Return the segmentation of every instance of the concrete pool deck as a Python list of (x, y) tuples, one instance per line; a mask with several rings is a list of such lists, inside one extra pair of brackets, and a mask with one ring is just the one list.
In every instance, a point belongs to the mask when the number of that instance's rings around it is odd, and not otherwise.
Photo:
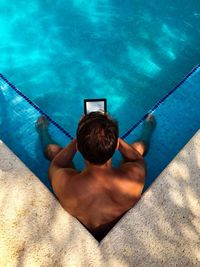
[(0, 141), (0, 203), (1, 207), (0, 216), (0, 267), (9, 266), (49, 266), (96, 266), (138, 266), (200, 266), (200, 130), (195, 135), (160, 175), (146, 192), (136, 206), (129, 210), (125, 215), (110, 232), (99, 244), (77, 220), (64, 211), (56, 199), (40, 181), (4, 144)]

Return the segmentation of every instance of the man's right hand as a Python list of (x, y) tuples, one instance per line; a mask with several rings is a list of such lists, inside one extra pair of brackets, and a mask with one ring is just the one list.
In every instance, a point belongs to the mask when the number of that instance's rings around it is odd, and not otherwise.
[(119, 146), (118, 150), (120, 151), (122, 155), (126, 160), (127, 161), (135, 161), (141, 159), (142, 159), (142, 157), (140, 153), (130, 145), (120, 138), (119, 139)]

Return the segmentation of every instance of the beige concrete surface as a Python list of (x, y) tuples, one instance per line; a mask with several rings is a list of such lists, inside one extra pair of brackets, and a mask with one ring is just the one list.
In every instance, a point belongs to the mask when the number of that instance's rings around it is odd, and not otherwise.
[(25, 266), (30, 267), (42, 266), (46, 267), (51, 266), (100, 266), (101, 258), (100, 252), (98, 249), (98, 243), (76, 219), (65, 212), (55, 198), (49, 191), (23, 164), (1, 141), (0, 144), (0, 267), (11, 266), (21, 267)]
[(0, 267), (14, 267), (65, 266), (69, 267), (84, 266), (132, 266), (200, 266), (200, 135), (200, 130), (156, 180), (135, 207), (130, 210), (117, 224), (99, 245), (98, 243), (77, 220), (64, 211), (52, 194), (47, 189), (1, 141), (0, 143)]
[(109, 266), (137, 266), (135, 267), (153, 266), (157, 267), (164, 266), (200, 266), (200, 130), (190, 141), (185, 147), (174, 159), (155, 181), (148, 191), (146, 191), (141, 199), (136, 206), (129, 211), (125, 215), (104, 239), (101, 243), (101, 248)]

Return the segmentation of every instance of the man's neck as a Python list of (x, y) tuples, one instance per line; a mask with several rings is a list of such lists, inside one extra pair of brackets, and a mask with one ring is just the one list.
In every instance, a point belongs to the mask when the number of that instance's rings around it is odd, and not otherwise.
[(84, 170), (93, 172), (99, 170), (107, 170), (112, 169), (112, 160), (110, 160), (112, 159), (108, 160), (105, 164), (99, 165), (92, 164), (89, 162), (85, 160), (86, 165), (86, 169)]

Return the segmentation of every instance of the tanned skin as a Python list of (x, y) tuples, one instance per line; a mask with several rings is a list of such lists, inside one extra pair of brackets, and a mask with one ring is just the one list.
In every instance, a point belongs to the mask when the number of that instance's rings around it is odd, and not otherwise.
[(85, 160), (85, 169), (78, 172), (73, 163), (73, 159), (77, 151), (77, 143), (76, 139), (72, 140), (65, 148), (60, 147), (51, 137), (48, 132), (48, 120), (42, 115), (38, 120), (36, 126), (38, 132), (42, 143), (44, 152), (46, 156), (51, 162), (48, 174), (53, 190), (63, 208), (69, 213), (76, 218), (94, 235), (98, 236), (105, 235), (122, 216), (125, 212), (134, 206), (140, 198), (144, 186), (146, 173), (146, 165), (143, 157), (148, 149), (151, 136), (155, 126), (155, 120), (153, 116), (149, 115), (145, 122), (141, 138), (136, 142), (129, 144), (120, 138), (118, 138), (118, 143), (116, 149), (121, 152), (123, 159), (119, 167), (115, 169), (112, 165), (112, 159), (108, 160), (104, 165), (95, 165)]

